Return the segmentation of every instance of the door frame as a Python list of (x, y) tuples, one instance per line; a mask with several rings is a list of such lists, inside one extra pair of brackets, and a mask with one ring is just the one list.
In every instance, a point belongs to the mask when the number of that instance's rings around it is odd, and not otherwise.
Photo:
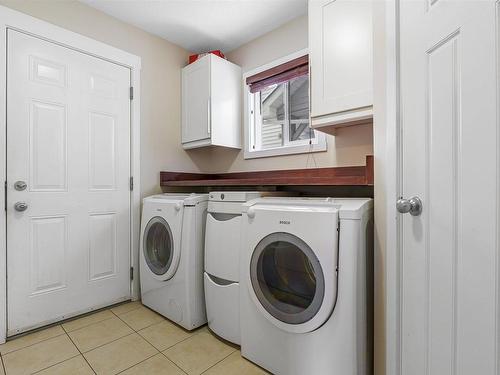
[(373, 25), (374, 31), (374, 66), (374, 114), (375, 200), (375, 336), (375, 375), (401, 375), (401, 259), (400, 254), (402, 234), (399, 215), (397, 214), (395, 204), (401, 193), (401, 163), (402, 159), (401, 140), (400, 99), (399, 29), (399, 0), (374, 1)]
[[(130, 193), (130, 265), (134, 270), (133, 279), (130, 284), (131, 292), (131, 297), (134, 301), (139, 298), (139, 248), (140, 226), (140, 202), (141, 198), (140, 185), (140, 84), (141, 58), (129, 53), (84, 36), (3, 6), (0, 6), (0, 87), (5, 88), (0, 91), (0, 176), (6, 182), (6, 106), (7, 90), (6, 86), (7, 74), (7, 29), (15, 30), (59, 45), (92, 56), (129, 68), (131, 73), (130, 78), (131, 85), (134, 89), (134, 94), (130, 109), (130, 145), (131, 149), (130, 168), (130, 176), (134, 178), (134, 184), (133, 189)], [(0, 217), (0, 272), (0, 295), (0, 343), (5, 342), (7, 333), (7, 284), (6, 211)], [(6, 205), (6, 189), (4, 185), (4, 205)]]

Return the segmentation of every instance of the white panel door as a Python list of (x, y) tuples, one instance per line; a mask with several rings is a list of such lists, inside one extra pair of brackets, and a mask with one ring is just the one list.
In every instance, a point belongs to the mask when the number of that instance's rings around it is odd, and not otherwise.
[(498, 5), (495, 1), (416, 0), (401, 2), (400, 38), (401, 58), (402, 193), (405, 198), (419, 196), (424, 204), (421, 216), (413, 216), (408, 213), (401, 217), (402, 230), (401, 267), (401, 375), (494, 375), (498, 374), (499, 321), (498, 234), (498, 179), (499, 173), (498, 154), (497, 83), (498, 60), (495, 52), (498, 45)]
[[(130, 165), (130, 102), (128, 97), (130, 82), (130, 69), (15, 31), (8, 30), (7, 118), (7, 236), (8, 336), (84, 312), (130, 298), (129, 270), (130, 262), (130, 196), (129, 187)], [(15, 204), (23, 201), (27, 206), (24, 211), (16, 211)], [(25, 190), (14, 187), (17, 181), (26, 182)]]
[(210, 138), (211, 115), (210, 111), (211, 107), (210, 98), (210, 56), (206, 56), (182, 69), (182, 143), (204, 140)]

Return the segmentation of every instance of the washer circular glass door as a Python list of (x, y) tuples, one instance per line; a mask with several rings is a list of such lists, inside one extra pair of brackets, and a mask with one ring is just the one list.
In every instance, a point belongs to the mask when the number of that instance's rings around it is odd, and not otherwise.
[(321, 308), (325, 292), (325, 282), (320, 262), (312, 250), (303, 240), (289, 233), (272, 233), (261, 240), (253, 252), (250, 264), (250, 278), (253, 289), (258, 300), (267, 312), (276, 319), (287, 324), (298, 325), (312, 320)]
[(170, 227), (164, 219), (160, 217), (153, 217), (148, 223), (144, 231), (143, 248), (144, 257), (149, 268), (155, 275), (161, 276), (166, 274), (171, 266), (174, 253), (174, 246), (172, 234)]

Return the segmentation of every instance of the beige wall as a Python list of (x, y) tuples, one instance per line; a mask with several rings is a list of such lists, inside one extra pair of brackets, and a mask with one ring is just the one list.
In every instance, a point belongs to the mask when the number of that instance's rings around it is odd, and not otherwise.
[[(243, 73), (273, 61), (279, 58), (308, 47), (308, 31), (307, 16), (302, 16), (250, 42), (227, 54), (228, 59), (242, 67)], [(313, 160), (308, 161), (308, 154), (264, 158), (245, 160), (242, 151), (215, 148), (207, 150), (193, 150), (188, 152), (198, 167), (202, 170), (208, 172), (217, 172), (304, 168), (308, 165), (314, 165)], [(340, 129), (336, 137), (328, 137), (328, 152), (313, 153), (317, 167), (360, 165), (365, 165), (365, 155), (373, 153), (373, 143), (372, 126), (359, 126)]]
[[(188, 52), (178, 46), (118, 20), (81, 3), (71, 0), (62, 1), (52, 0), (0, 0), (1, 4), (140, 56), (142, 59), (141, 86), (141, 181), (143, 196), (159, 191), (159, 170), (218, 172), (304, 168), (308, 163), (308, 154), (244, 160), (242, 151), (220, 148), (200, 149), (184, 151), (180, 145), (180, 70), (185, 65)], [(229, 53), (228, 58), (241, 66), (245, 72), (301, 49), (308, 48), (307, 15), (298, 18), (267, 34)], [(364, 165), (365, 155), (373, 153), (373, 138), (371, 125), (340, 129), (336, 137), (328, 137), (328, 152), (314, 153), (314, 160), (309, 160), (309, 166), (315, 165), (319, 167), (357, 165)]]
[(76, 1), (34, 0), (0, 0), (0, 4), (17, 10), (137, 55), (142, 57), (141, 90), (141, 183), (143, 196), (159, 191), (159, 170), (198, 171), (198, 167), (184, 151), (180, 145), (180, 70), (187, 60), (188, 52), (178, 46), (118, 20)]

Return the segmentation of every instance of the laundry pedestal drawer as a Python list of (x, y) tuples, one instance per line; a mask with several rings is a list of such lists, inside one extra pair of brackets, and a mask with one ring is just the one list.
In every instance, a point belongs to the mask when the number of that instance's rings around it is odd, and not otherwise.
[(209, 275), (205, 272), (204, 275), (204, 281), (206, 305), (207, 314), (209, 327), (219, 336), (226, 340), (239, 345), (240, 341), (239, 312), (239, 283), (225, 281)]
[(239, 258), (241, 215), (222, 213), (215, 213), (209, 212), (207, 216), (205, 243), (205, 271), (208, 273), (226, 281), (239, 282)]

